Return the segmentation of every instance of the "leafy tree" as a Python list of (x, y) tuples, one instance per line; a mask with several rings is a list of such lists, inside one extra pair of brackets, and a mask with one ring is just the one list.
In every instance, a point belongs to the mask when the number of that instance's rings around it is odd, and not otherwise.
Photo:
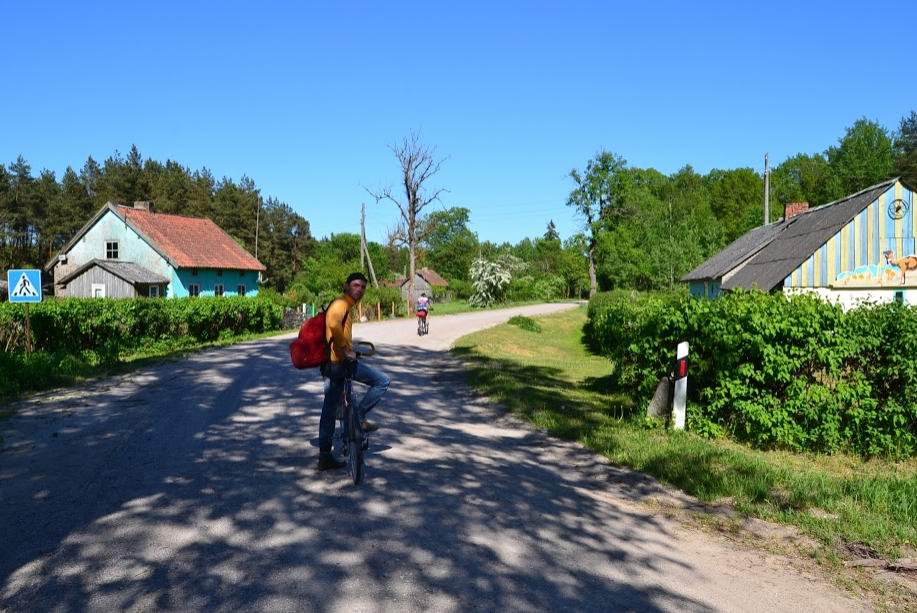
[(453, 207), (430, 213), (426, 219), (425, 239), (422, 247), (426, 253), (425, 263), (447, 279), (468, 280), (469, 270), (478, 248), (478, 237), (469, 229), (470, 215), (469, 209), (461, 207)]
[(838, 197), (831, 167), (826, 156), (822, 154), (798, 154), (789, 158), (774, 168), (771, 174), (771, 222), (783, 216), (780, 204), (804, 201), (816, 206), (830, 202)]
[(567, 200), (567, 205), (572, 207), (584, 219), (589, 240), (588, 253), (590, 288), (590, 298), (597, 292), (596, 265), (596, 248), (602, 227), (600, 222), (605, 222), (615, 226), (623, 217), (625, 212), (617, 193), (620, 172), (626, 167), (626, 160), (608, 151), (602, 151), (593, 160), (588, 161), (585, 171), (571, 170), (570, 176), (576, 185)]
[(710, 200), (710, 209), (722, 229), (725, 243), (731, 242), (755, 226), (761, 225), (763, 216), (764, 186), (763, 177), (751, 168), (741, 168), (732, 170), (713, 170), (706, 176), (705, 180)]
[(894, 170), (894, 159), (892, 151), (892, 142), (887, 130), (876, 122), (861, 118), (848, 128), (845, 135), (836, 147), (830, 147), (827, 151), (827, 157), (832, 169), (833, 178), (832, 185), (834, 199), (853, 193), (889, 178)]
[(912, 111), (909, 115), (902, 118), (895, 141), (895, 173), (911, 186), (917, 186), (917, 111)]

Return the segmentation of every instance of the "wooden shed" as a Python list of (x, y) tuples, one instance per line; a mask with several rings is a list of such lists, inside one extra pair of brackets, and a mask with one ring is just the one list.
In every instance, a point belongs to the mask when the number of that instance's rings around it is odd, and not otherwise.
[[(429, 296), (440, 296), (445, 292), (448, 287), (448, 282), (435, 271), (429, 268), (423, 268), (416, 271), (415, 280), (415, 299), (421, 295), (421, 293), (425, 293)], [(401, 281), (401, 291), (403, 299), (408, 300), (409, 284), (406, 278)]]
[(149, 297), (165, 297), (169, 279), (131, 262), (93, 259), (57, 281), (62, 290), (62, 294), (69, 297), (118, 298)]

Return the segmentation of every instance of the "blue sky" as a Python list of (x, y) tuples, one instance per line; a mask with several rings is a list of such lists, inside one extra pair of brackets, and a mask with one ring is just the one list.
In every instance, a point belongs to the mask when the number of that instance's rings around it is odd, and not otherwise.
[(672, 172), (689, 163), (703, 173), (715, 167), (761, 166), (765, 150), (776, 163), (790, 154), (825, 150), (857, 117), (866, 116), (892, 128), (917, 104), (914, 44), (917, 2), (798, 2), (684, 3), (538, 2), (383, 3), (371, 2), (277, 3), (188, 2), (124, 3), (6, 3), (0, 23), (0, 162), (22, 155), (35, 167), (63, 171), (69, 163), (78, 168), (89, 154), (101, 159), (136, 142), (144, 157), (175, 159), (193, 168), (207, 166), (218, 176), (252, 176), (265, 194), (283, 199), (310, 220), (315, 235), (358, 229), (360, 202), (367, 201), (370, 239), (381, 240), (397, 216), (393, 206), (375, 205), (362, 188), (398, 183), (397, 167), (387, 146), (414, 130), (446, 160), (435, 184), (450, 189), (443, 202), (471, 208), (473, 229), (484, 239), (513, 241), (541, 233), (551, 217), (565, 238), (580, 225), (563, 204), (571, 186), (566, 174), (606, 147), (634, 164)]

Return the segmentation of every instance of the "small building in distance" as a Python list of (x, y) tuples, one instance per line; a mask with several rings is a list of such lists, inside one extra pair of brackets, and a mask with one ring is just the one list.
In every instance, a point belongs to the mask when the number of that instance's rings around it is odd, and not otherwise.
[(683, 277), (693, 295), (714, 298), (722, 292), (737, 289), (754, 289), (788, 293), (813, 293), (849, 308), (865, 302), (884, 302), (895, 301), (917, 304), (917, 216), (914, 212), (915, 189), (895, 177), (834, 202), (810, 209), (807, 203), (791, 203), (786, 205), (784, 218), (777, 222), (752, 229)]
[[(435, 270), (428, 268), (422, 268), (415, 271), (415, 299), (424, 293), (431, 297), (435, 296), (439, 297), (444, 295), (448, 288), (448, 281), (439, 275)], [(409, 287), (408, 278), (403, 277), (396, 280), (396, 284), (401, 290), (402, 298), (408, 301)]]
[(77, 233), (57, 255), (46, 263), (45, 270), (54, 277), (54, 295), (65, 297), (164, 297), (257, 295), (260, 277), (265, 267), (210, 219), (156, 213), (152, 202), (142, 201), (128, 207), (109, 202)]

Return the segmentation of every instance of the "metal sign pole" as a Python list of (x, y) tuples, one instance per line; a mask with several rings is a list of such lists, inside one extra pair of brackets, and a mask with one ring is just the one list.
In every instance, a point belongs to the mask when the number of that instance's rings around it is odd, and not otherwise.
[(26, 344), (27, 353), (30, 354), (32, 353), (32, 341), (31, 337), (30, 314), (30, 304), (26, 303), (24, 306), (25, 310), (25, 322)]

